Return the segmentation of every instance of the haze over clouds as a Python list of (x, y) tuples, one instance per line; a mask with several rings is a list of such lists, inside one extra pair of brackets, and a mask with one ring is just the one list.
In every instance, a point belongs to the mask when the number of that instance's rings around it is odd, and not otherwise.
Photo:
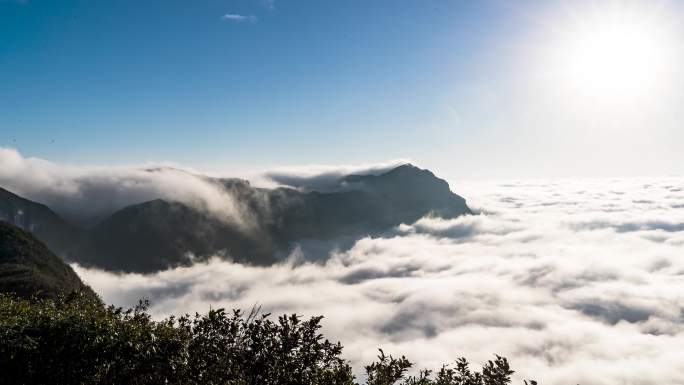
[(247, 309), (258, 303), (267, 312), (325, 315), (325, 332), (344, 343), (346, 355), (357, 367), (375, 357), (377, 346), (396, 354), (405, 354), (421, 366), (436, 367), (463, 354), (478, 364), (498, 353), (509, 357), (522, 377), (533, 376), (544, 384), (659, 384), (684, 382), (684, 366), (680, 355), (684, 340), (684, 262), (680, 259), (684, 248), (684, 178), (648, 179), (545, 180), (505, 182), (451, 183), (452, 190), (467, 197), (470, 205), (484, 214), (449, 220), (425, 218), (413, 224), (400, 225), (384, 238), (363, 238), (347, 249), (333, 251), (326, 263), (309, 263), (297, 249), (287, 262), (269, 267), (250, 267), (218, 260), (150, 275), (119, 275), (75, 267), (80, 276), (109, 302), (131, 306), (140, 296), (151, 299), (154, 316), (207, 310), (209, 306)]

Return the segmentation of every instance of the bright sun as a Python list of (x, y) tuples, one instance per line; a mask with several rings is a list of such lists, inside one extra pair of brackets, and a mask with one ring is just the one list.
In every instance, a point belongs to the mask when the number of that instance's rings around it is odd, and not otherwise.
[(668, 85), (668, 79), (675, 64), (673, 54), (676, 45), (666, 17), (643, 6), (639, 8), (613, 5), (602, 9), (574, 10), (571, 21), (557, 28), (546, 55), (547, 73), (556, 86), (571, 92), (570, 96), (594, 102), (609, 102), (632, 101), (647, 97), (654, 98)]

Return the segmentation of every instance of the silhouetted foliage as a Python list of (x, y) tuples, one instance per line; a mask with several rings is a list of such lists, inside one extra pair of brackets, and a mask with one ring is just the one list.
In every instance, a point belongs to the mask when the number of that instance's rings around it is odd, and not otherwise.
[[(357, 385), (348, 361), (342, 358), (342, 345), (327, 340), (319, 333), (322, 316), (303, 320), (295, 315), (278, 317), (275, 322), (268, 314), (261, 315), (255, 310), (246, 315), (239, 311), (227, 312), (223, 309), (211, 310), (207, 313), (155, 321), (148, 314), (146, 301), (131, 309), (104, 307), (98, 299), (83, 293), (75, 293), (65, 297), (22, 299), (0, 294), (0, 384), (128, 384), (291, 385)], [(511, 370), (506, 359), (498, 356), (484, 366), (481, 373), (471, 372), (465, 359), (458, 359), (454, 368), (444, 366), (433, 377), (431, 371), (424, 370), (415, 376), (407, 376), (411, 363), (403, 356), (398, 359), (387, 355), (381, 350), (377, 361), (366, 367), (366, 385), (504, 385), (510, 383)]]
[[(465, 358), (456, 359), (456, 368), (449, 368), (446, 364), (433, 376), (433, 371), (423, 369), (415, 376), (406, 376), (407, 371), (413, 365), (403, 356), (398, 359), (385, 355), (381, 349), (378, 361), (366, 366), (367, 385), (391, 385), (399, 382), (403, 385), (503, 385), (511, 383), (510, 376), (515, 372), (510, 369), (507, 359), (497, 355), (494, 361), (489, 361), (483, 368), (481, 373), (471, 371)], [(536, 381), (532, 381), (532, 385), (536, 385)]]

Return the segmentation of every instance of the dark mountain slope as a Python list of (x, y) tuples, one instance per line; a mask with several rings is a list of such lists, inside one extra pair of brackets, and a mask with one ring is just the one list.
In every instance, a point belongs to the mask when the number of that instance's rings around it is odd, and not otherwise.
[(449, 218), (471, 213), (463, 198), (451, 192), (447, 183), (430, 172), (410, 165), (403, 165), (381, 175), (352, 175), (340, 179), (338, 192), (301, 191), (289, 188), (265, 189), (254, 188), (246, 181), (235, 179), (214, 179), (234, 197), (254, 219), (257, 225), (252, 230), (245, 230), (182, 204), (156, 200), (128, 207), (119, 211), (93, 229), (84, 243), (74, 253), (74, 258), (79, 262), (112, 270), (151, 272), (173, 266), (189, 264), (192, 258), (201, 260), (221, 252), (238, 261), (258, 264), (271, 263), (275, 253), (285, 251), (299, 240), (324, 240), (341, 237), (352, 237), (378, 233), (403, 223), (411, 223), (428, 214)]
[(49, 246), (49, 248), (59, 254), (65, 253), (70, 247), (79, 242), (83, 235), (81, 231), (64, 220), (45, 205), (28, 200), (10, 192), (0, 187), (0, 221), (5, 221), (32, 233), (38, 238)]
[(397, 216), (404, 219), (413, 216), (416, 220), (425, 215), (426, 212), (431, 212), (438, 217), (450, 218), (465, 214), (472, 214), (466, 204), (465, 199), (451, 192), (448, 183), (444, 180), (436, 177), (431, 171), (418, 168), (412, 165), (408, 164), (396, 168), (386, 173), (378, 175), (365, 175), (361, 176), (353, 175), (344, 178), (345, 183), (352, 186), (358, 185), (360, 190), (373, 194), (384, 201), (386, 208), (404, 208)]
[(446, 181), (438, 178), (428, 170), (423, 170), (411, 165), (404, 165), (379, 175), (350, 175), (340, 181), (340, 192), (324, 193), (315, 192), (303, 193), (291, 190), (280, 194), (276, 191), (271, 194), (271, 199), (277, 203), (271, 205), (281, 210), (275, 210), (274, 217), (281, 221), (272, 228), (275, 239), (285, 242), (300, 239), (323, 239), (358, 233), (371, 233), (388, 229), (403, 223), (412, 223), (424, 216), (430, 214), (445, 218), (451, 218), (471, 213), (463, 198), (451, 192)]
[(79, 278), (71, 268), (49, 250), (46, 245), (27, 232), (6, 222), (0, 221), (0, 292), (9, 293), (26, 298), (36, 295), (40, 297), (54, 297), (61, 293), (67, 294), (76, 291), (84, 291), (91, 295), (95, 295), (90, 288), (83, 284)]
[(88, 238), (75, 252), (76, 258), (80, 263), (112, 270), (119, 270), (141, 272), (152, 272), (179, 265), (187, 265), (194, 259), (204, 259), (219, 252), (225, 252), (241, 261), (264, 264), (272, 262), (273, 251), (270, 247), (267, 239), (247, 235), (241, 232), (234, 226), (211, 217), (180, 203), (155, 200), (122, 209), (90, 231)]

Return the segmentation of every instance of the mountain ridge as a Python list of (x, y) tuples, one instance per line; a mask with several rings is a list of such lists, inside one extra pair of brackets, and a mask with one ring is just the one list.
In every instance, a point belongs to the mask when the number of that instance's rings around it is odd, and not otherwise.
[[(89, 229), (78, 229), (78, 236), (69, 237), (52, 234), (41, 235), (58, 246), (61, 255), (84, 265), (118, 271), (149, 273), (223, 254), (238, 262), (261, 265), (273, 263), (299, 241), (310, 240), (329, 240), (342, 237), (352, 238), (378, 234), (403, 223), (412, 223), (426, 215), (451, 218), (472, 213), (464, 198), (452, 192), (447, 182), (431, 172), (406, 163), (379, 174), (362, 175), (354, 174), (339, 177), (337, 190), (324, 192), (282, 187), (270, 189), (255, 187), (243, 179), (205, 177), (238, 203), (255, 224), (248, 230), (184, 203), (160, 199), (155, 199), (124, 207)], [(45, 205), (35, 204), (52, 214), (44, 214), (45, 218), (60, 218)]]

